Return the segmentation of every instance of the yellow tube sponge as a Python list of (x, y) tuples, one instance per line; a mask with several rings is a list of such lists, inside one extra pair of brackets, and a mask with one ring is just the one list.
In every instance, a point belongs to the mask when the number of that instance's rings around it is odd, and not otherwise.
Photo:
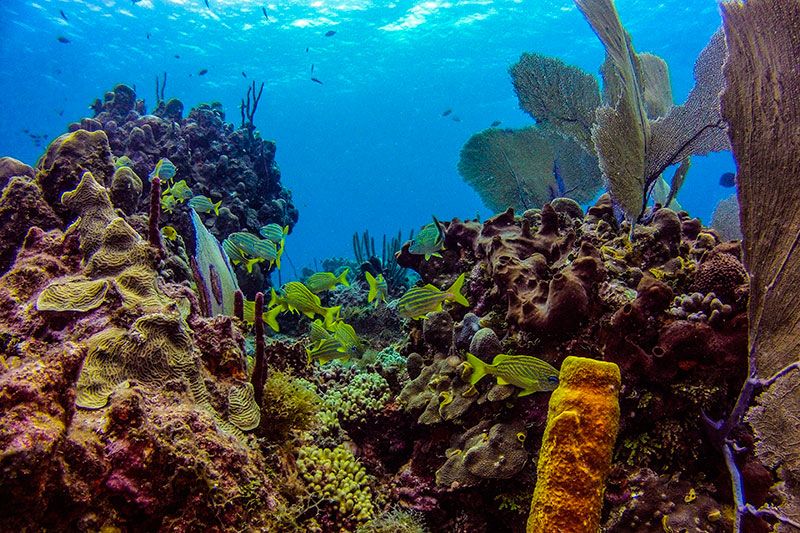
[(577, 357), (567, 357), (561, 367), (558, 387), (550, 398), (547, 424), (543, 437), (537, 469), (537, 480), (527, 526), (527, 533), (541, 533), (561, 531), (594, 533), (598, 531), (606, 476), (610, 468), (613, 448), (619, 427), (619, 406), (618, 397), (621, 381), (619, 368), (615, 364)]

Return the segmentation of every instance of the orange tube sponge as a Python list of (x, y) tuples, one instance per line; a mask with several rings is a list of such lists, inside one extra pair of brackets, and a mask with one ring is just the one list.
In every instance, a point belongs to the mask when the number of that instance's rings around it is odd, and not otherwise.
[(613, 448), (618, 433), (620, 412), (618, 398), (621, 380), (619, 368), (615, 364), (577, 357), (567, 357), (562, 364), (558, 387), (550, 398), (547, 426), (544, 433), (537, 469), (538, 476), (527, 526), (527, 533), (544, 533), (558, 531), (574, 533), (594, 533), (598, 531), (606, 476), (610, 468)]

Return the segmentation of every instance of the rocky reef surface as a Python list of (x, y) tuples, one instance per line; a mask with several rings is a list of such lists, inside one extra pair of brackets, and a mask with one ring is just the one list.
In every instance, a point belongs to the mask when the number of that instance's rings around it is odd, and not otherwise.
[[(342, 305), (341, 318), (352, 324), (365, 346), (363, 356), (348, 363), (308, 361), (308, 318), (282, 315), (281, 333), (259, 341), (248, 322), (230, 316), (205, 317), (191, 281), (174, 279), (168, 272), (175, 252), (149, 241), (146, 190), (124, 186), (155, 163), (153, 153), (126, 151), (141, 166), (122, 172), (113, 165), (114, 144), (131, 133), (77, 130), (53, 142), (35, 170), (10, 159), (2, 160), (3, 203), (0, 230), (10, 236), (4, 250), (5, 271), (0, 280), (0, 511), (4, 530), (51, 529), (91, 530), (436, 531), (524, 531), (536, 478), (536, 464), (547, 417), (549, 392), (520, 396), (516, 387), (488, 378), (470, 386), (467, 351), (488, 363), (499, 353), (533, 354), (558, 368), (567, 355), (609, 361), (621, 368), (619, 432), (599, 521), (607, 531), (726, 530), (731, 524), (731, 494), (723, 457), (705, 433), (704, 415), (721, 419), (731, 408), (746, 371), (748, 282), (738, 242), (727, 242), (686, 213), (657, 208), (635, 229), (617, 222), (607, 195), (585, 213), (576, 202), (562, 198), (519, 215), (510, 210), (483, 222), (454, 220), (444, 223), (444, 250), (427, 261), (404, 245), (397, 255), (398, 266), (414, 269), (426, 283), (445, 288), (464, 272), (467, 306), (447, 304), (424, 320), (401, 320), (394, 302), (368, 304), (364, 274), (351, 275), (351, 283), (321, 295), (326, 305)], [(756, 505), (775, 499), (773, 474), (744, 447), (736, 455), (750, 502)], [(252, 378), (261, 349), (266, 366), (263, 384)], [(117, 108), (108, 103), (95, 121), (108, 126)], [(763, 520), (750, 517), (749, 531), (766, 530)], [(139, 117), (123, 123), (164, 120)], [(197, 128), (188, 118), (181, 131)]]

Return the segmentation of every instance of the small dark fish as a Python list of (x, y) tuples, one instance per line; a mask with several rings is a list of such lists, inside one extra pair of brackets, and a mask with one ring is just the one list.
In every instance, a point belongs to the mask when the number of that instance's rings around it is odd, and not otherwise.
[(206, 7), (209, 9), (210, 9), (209, 1), (208, 0), (204, 0), (205, 2)]
[(451, 114), (452, 113), (452, 109), (447, 109), (440, 114), (442, 115), (440, 116), (445, 117)]
[(66, 44), (70, 43), (71, 41), (67, 38), (63, 36), (58, 36), (57, 40), (61, 43)]
[(63, 19), (68, 22), (68, 19), (66, 15), (63, 10), (60, 10), (60, 14)]
[(203, 69), (198, 72), (198, 73), (199, 76), (203, 76), (207, 74), (208, 73), (208, 69)]
[(133, 4), (139, 3), (142, 0), (131, 0)]
[(244, 78), (247, 78), (247, 76), (246, 72), (242, 71), (241, 73)]
[(719, 180), (719, 184), (723, 187), (730, 188), (734, 187), (736, 184), (736, 175), (730, 172), (726, 172), (721, 175)]
[(334, 36), (337, 32), (333, 30), (329, 30), (325, 34), (324, 33), (325, 37), (329, 37)]
[(452, 119), (452, 121), (457, 122), (461, 122), (461, 119), (457, 116), (453, 116)]
[(314, 71), (314, 64), (312, 64), (311, 67), (311, 73), (315, 72)]
[(58, 113), (59, 116), (63, 116), (64, 112), (63, 108), (62, 111), (61, 109)]
[(306, 54), (309, 50), (309, 49), (308, 46), (305, 50)]
[(491, 123), (490, 127), (496, 127), (500, 125), (501, 123), (501, 121), (500, 120), (496, 120)]
[(23, 132), (26, 134), (29, 134), (30, 133), (29, 129), (25, 128), (23, 128), (22, 131)]
[(265, 8), (265, 7), (262, 6), (262, 12), (267, 22), (271, 21), (270, 20), (270, 19)]
[(312, 76), (311, 81), (319, 84), (323, 84), (323, 82), (318, 79)]
[(180, 55), (176, 54), (173, 56), (177, 59), (180, 59)]
[(147, 40), (150, 40), (151, 34), (148, 32), (146, 35)]

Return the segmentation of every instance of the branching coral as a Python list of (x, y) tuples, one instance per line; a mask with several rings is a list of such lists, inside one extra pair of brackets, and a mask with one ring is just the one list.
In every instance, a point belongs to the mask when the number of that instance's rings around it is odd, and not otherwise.
[(297, 465), (301, 475), (309, 485), (312, 494), (332, 502), (334, 512), (338, 514), (340, 519), (350, 524), (364, 523), (374, 515), (375, 510), (369, 485), (369, 478), (364, 468), (347, 448), (341, 445), (334, 448), (321, 448), (314, 446), (305, 446), (300, 448)]

